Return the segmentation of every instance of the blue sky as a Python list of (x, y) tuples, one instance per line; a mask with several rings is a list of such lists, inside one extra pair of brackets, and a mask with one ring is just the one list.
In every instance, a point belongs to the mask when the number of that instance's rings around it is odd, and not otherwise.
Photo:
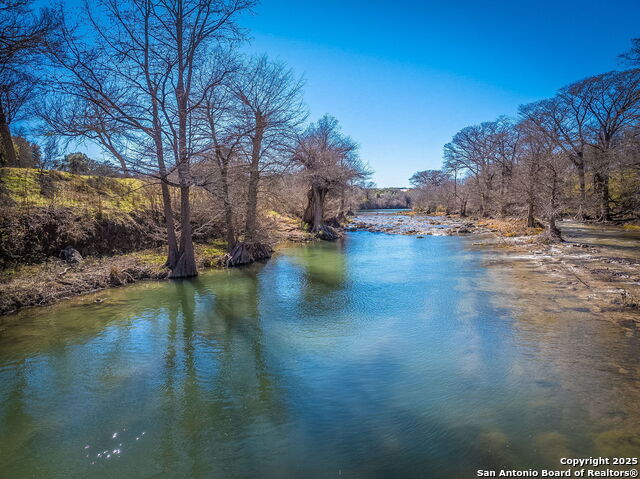
[(506, 114), (514, 115), (518, 105), (553, 95), (557, 88), (580, 78), (615, 68), (618, 55), (629, 48), (631, 38), (640, 36), (640, 0), (530, 1), (346, 1), (304, 1), (262, 0), (254, 14), (241, 20), (253, 39), (247, 50), (281, 59), (306, 78), (306, 97), (313, 120), (328, 112), (339, 118), (344, 130), (360, 144), (362, 157), (376, 170), (373, 179), (379, 186), (405, 186), (413, 171), (440, 167), (443, 146), (460, 128)]
[[(307, 80), (305, 95), (313, 121), (325, 113), (336, 116), (346, 132), (359, 143), (361, 155), (375, 171), (373, 179), (378, 186), (407, 186), (409, 178), (416, 170), (440, 168), (443, 147), (455, 133), (466, 126), (495, 119), (500, 115), (515, 115), (518, 105), (553, 95), (559, 87), (584, 77), (619, 67), (617, 56), (629, 48), (631, 38), (640, 37), (640, 0), (551, 0), (475, 1), (467, 0), (431, 1), (324, 0), (320, 1), (262, 0), (252, 15), (244, 15), (240, 22), (249, 32), (251, 42), (242, 48), (251, 53), (266, 53), (287, 63)], [(83, 145), (91, 156), (101, 156), (95, 146)], [(78, 5), (80, 0), (67, 0), (67, 5)]]

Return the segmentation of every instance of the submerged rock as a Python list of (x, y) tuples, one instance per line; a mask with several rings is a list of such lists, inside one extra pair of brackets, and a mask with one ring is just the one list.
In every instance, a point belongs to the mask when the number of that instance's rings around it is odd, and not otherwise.
[(533, 444), (537, 452), (550, 462), (555, 462), (559, 461), (561, 457), (571, 457), (571, 452), (569, 446), (569, 441), (566, 436), (557, 431), (548, 431), (542, 433), (536, 434), (533, 439)]
[(79, 252), (71, 246), (66, 246), (60, 253), (59, 257), (69, 264), (78, 264), (83, 262), (83, 258)]

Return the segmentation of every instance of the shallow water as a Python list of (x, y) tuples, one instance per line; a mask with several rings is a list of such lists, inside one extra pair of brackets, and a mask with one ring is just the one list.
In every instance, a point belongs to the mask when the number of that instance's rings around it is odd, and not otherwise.
[[(469, 240), (457, 237), (416, 237), (354, 232), (343, 241), (290, 247), (266, 264), (240, 269), (207, 272), (194, 281), (150, 283), (99, 293), (105, 301), (96, 305), (89, 296), (47, 308), (27, 310), (5, 323), (0, 334), (0, 477), (376, 477), (475, 477), (475, 469), (557, 467), (559, 456), (640, 455), (638, 338), (585, 311), (562, 291), (544, 296), (536, 293), (536, 281), (507, 266), (485, 266), (485, 253), (471, 249)], [(524, 280), (535, 294), (518, 294)]]
[(597, 247), (603, 252), (610, 255), (627, 258), (640, 259), (640, 231), (634, 230), (625, 230), (618, 226), (607, 226), (595, 224), (588, 224), (569, 221), (565, 221), (558, 223), (561, 229), (564, 237), (567, 241), (582, 243)]

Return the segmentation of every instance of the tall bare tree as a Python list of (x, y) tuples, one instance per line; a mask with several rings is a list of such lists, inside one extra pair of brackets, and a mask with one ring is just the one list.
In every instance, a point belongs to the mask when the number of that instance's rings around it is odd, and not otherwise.
[(19, 167), (12, 142), (11, 125), (19, 116), (25, 105), (34, 95), (39, 77), (34, 72), (38, 71), (45, 45), (54, 46), (50, 33), (59, 25), (59, 17), (54, 11), (44, 8), (35, 13), (32, 0), (0, 0), (0, 147), (1, 152), (0, 163)]
[[(189, 277), (197, 274), (192, 236), (190, 194), (193, 183), (190, 168), (192, 158), (199, 150), (195, 112), (204, 100), (204, 93), (194, 88), (196, 79), (209, 54), (222, 43), (235, 41), (243, 36), (235, 22), (236, 14), (254, 5), (251, 0), (208, 1), (188, 0), (163, 1), (159, 0), (102, 0), (98, 5), (101, 13), (88, 16), (92, 21), (92, 37), (79, 40), (73, 28), (65, 27), (61, 33), (67, 46), (65, 54), (52, 54), (59, 68), (67, 74), (56, 83), (59, 94), (76, 98), (80, 115), (67, 111), (67, 118), (78, 119), (68, 128), (99, 142), (103, 147), (133, 171), (158, 178), (162, 188), (168, 243), (167, 265), (171, 268), (170, 277)], [(169, 186), (174, 186), (180, 189), (180, 241), (177, 243)], [(119, 146), (126, 145), (127, 151), (120, 150)]]
[(594, 186), (599, 197), (600, 211), (600, 220), (605, 221), (610, 221), (610, 200), (609, 181), (616, 148), (620, 143), (621, 138), (625, 131), (637, 123), (640, 116), (640, 69), (624, 71), (613, 71), (585, 79), (570, 86), (568, 90), (571, 94), (581, 98), (584, 102), (589, 114), (586, 125), (589, 145), (592, 149), (593, 154)]
[(203, 136), (209, 140), (209, 147), (205, 153), (205, 158), (212, 159), (215, 167), (213, 174), (209, 171), (205, 176), (205, 180), (201, 183), (208, 191), (221, 199), (223, 206), (223, 210), (227, 247), (230, 252), (237, 243), (237, 233), (235, 217), (235, 210), (231, 195), (231, 190), (233, 185), (232, 170), (241, 155), (243, 140), (248, 133), (246, 124), (238, 113), (238, 101), (229, 87), (231, 75), (237, 74), (237, 65), (231, 61), (226, 69), (226, 75), (222, 76), (218, 75), (210, 76), (204, 80), (203, 87), (205, 92), (202, 107), (198, 112), (203, 118)]
[(246, 239), (251, 242), (256, 240), (256, 223), (259, 185), (260, 177), (263, 171), (280, 167), (290, 158), (290, 154), (297, 130), (306, 119), (307, 115), (302, 97), (303, 79), (295, 77), (294, 73), (281, 62), (271, 60), (265, 55), (250, 59), (235, 78), (231, 88), (241, 105), (241, 114), (244, 119), (247, 140), (246, 153), (248, 160), (249, 179), (248, 184), (245, 231)]
[(479, 125), (464, 128), (453, 137), (452, 141), (444, 146), (444, 163), (446, 169), (466, 172), (471, 176), (479, 199), (479, 214), (486, 217), (489, 213), (496, 170), (494, 166), (495, 160), (495, 153), (492, 134), (495, 130), (495, 123), (486, 122)]

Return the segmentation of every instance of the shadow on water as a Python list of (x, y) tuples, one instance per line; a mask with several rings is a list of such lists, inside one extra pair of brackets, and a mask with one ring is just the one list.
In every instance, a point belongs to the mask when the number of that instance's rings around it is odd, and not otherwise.
[[(468, 250), (462, 238), (436, 237), (423, 239), (358, 232), (340, 242), (295, 246), (263, 265), (206, 273), (193, 280), (140, 285), (102, 293), (106, 301), (94, 305), (89, 297), (48, 308), (24, 312), (0, 333), (0, 475), (10, 477), (324, 477), (342, 474), (357, 477), (470, 477), (478, 468), (557, 466), (558, 455), (638, 454), (640, 445), (631, 428), (638, 424), (637, 339), (621, 336), (612, 326), (576, 309), (565, 290), (544, 298), (544, 287), (534, 288), (531, 278), (510, 268), (483, 268), (482, 253)], [(530, 282), (531, 295), (517, 290), (519, 280)]]

